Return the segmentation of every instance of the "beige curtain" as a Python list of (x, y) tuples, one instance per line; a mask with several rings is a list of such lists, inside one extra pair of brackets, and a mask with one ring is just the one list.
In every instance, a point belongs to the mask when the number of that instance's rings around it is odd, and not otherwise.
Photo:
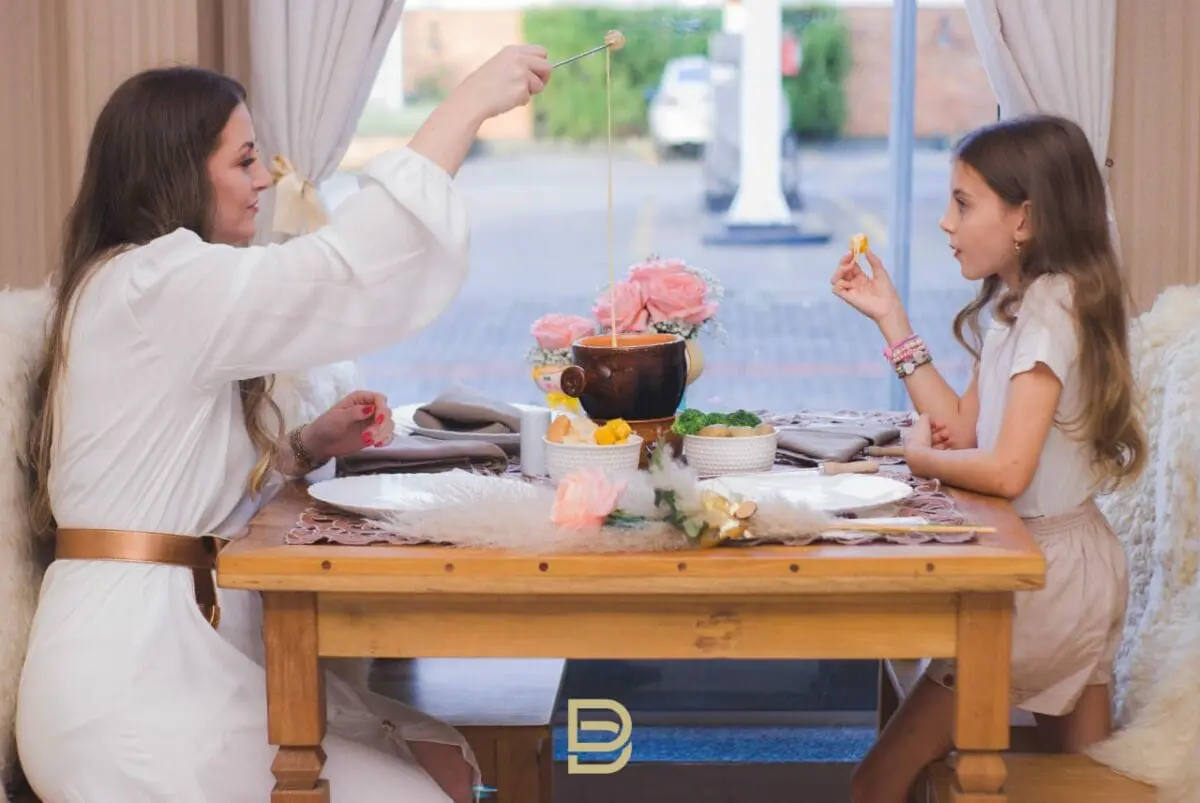
[(347, 149), (386, 50), (401, 16), (404, 0), (303, 0), (296, 2), (257, 2), (249, 9), (252, 57), (251, 107), (262, 152), (280, 174), (275, 188), (263, 200), (258, 242), (275, 241), (321, 227), (328, 213), (317, 188), (335, 171)]
[[(1106, 177), (1116, 54), (1116, 22), (1117, 0), (966, 0), (966, 10), (982, 61), (1005, 118), (1038, 112), (1056, 114), (1075, 120), (1087, 134), (1102, 172)], [(1119, 234), (1110, 193), (1108, 201), (1110, 228), (1119, 252)]]
[(1110, 152), (1114, 164), (1110, 169), (1112, 195), (1122, 234), (1122, 253), (1128, 281), (1139, 311), (1148, 310), (1155, 299), (1167, 286), (1200, 282), (1200, 61), (1193, 52), (1200, 37), (1200, 4), (1192, 0), (1118, 0), (1116, 74)]

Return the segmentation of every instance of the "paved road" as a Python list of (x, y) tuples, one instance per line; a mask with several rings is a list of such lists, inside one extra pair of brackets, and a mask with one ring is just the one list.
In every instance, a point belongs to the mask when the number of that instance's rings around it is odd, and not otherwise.
[[(750, 248), (706, 247), (701, 238), (721, 221), (703, 211), (701, 165), (689, 160), (654, 165), (627, 156), (614, 169), (616, 262), (619, 271), (650, 253), (683, 258), (716, 274), (727, 288), (719, 316), (725, 331), (723, 339), (705, 336), (706, 371), (688, 393), (689, 405), (705, 408), (765, 407), (773, 409), (879, 408), (888, 405), (890, 380), (877, 330), (830, 293), (828, 279), (852, 232), (867, 231), (876, 250), (884, 253), (888, 174), (885, 151), (828, 150), (802, 153), (803, 186), (810, 210), (825, 219), (835, 238), (826, 246)], [(603, 156), (552, 153), (479, 157), (464, 167), (458, 180), (472, 215), (472, 274), (462, 294), (444, 316), (416, 337), (361, 361), (367, 381), (396, 403), (425, 401), (456, 380), (511, 401), (539, 401), (522, 358), (530, 344), (529, 325), (546, 311), (586, 314), (607, 280), (605, 162)], [(974, 287), (962, 279), (936, 224), (945, 207), (949, 167), (945, 151), (921, 151), (915, 154), (911, 310), (916, 324), (930, 342), (938, 363), (961, 389), (969, 366), (949, 329), (954, 312), (973, 294)], [(353, 189), (353, 177), (338, 175), (325, 188), (333, 204)]]

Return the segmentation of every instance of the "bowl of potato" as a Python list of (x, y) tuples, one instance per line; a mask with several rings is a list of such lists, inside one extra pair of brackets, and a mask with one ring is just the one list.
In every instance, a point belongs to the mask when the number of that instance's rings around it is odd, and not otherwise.
[(555, 482), (575, 470), (588, 467), (597, 467), (611, 471), (637, 470), (644, 440), (634, 433), (628, 423), (621, 419), (610, 420), (601, 425), (585, 417), (559, 415), (551, 424), (544, 438), (547, 472), (551, 480)]
[(761, 420), (758, 416), (743, 410), (732, 413), (704, 413), (693, 410), (684, 410), (676, 419), (675, 430), (683, 436), (682, 452), (686, 462), (702, 476), (769, 471), (774, 464), (778, 441), (778, 432), (774, 426)]

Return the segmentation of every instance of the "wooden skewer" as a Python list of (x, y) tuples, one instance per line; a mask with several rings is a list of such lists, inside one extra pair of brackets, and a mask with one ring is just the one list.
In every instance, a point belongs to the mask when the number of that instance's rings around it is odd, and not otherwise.
[[(893, 533), (908, 533), (915, 532), (952, 534), (959, 533), (996, 533), (996, 527), (979, 525), (921, 524), (888, 523), (877, 521), (834, 518), (821, 524), (821, 529), (827, 531), (843, 531)], [(732, 512), (733, 517), (744, 520), (752, 519), (758, 509), (758, 504), (752, 500), (742, 500)]]
[(616, 50), (620, 50), (624, 45), (626, 37), (618, 31), (610, 31), (605, 35), (605, 40), (603, 44), (573, 56), (552, 64), (552, 68), (556, 68), (609, 48)]
[(873, 461), (863, 460), (864, 461), (844, 462), (846, 463), (832, 461), (821, 463), (819, 469), (820, 473), (824, 475), (847, 474), (871, 474), (878, 473), (879, 469), (879, 464)]
[(914, 532), (939, 533), (996, 533), (996, 528), (991, 526), (931, 524), (919, 525), (891, 524), (864, 522), (849, 520), (837, 520), (829, 523), (824, 529), (843, 531), (903, 533)]

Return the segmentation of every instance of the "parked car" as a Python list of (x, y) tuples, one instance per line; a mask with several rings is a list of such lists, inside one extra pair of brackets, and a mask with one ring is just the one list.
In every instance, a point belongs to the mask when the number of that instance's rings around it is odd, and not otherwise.
[(650, 135), (659, 154), (686, 153), (698, 155), (711, 140), (713, 131), (712, 118), (713, 106), (709, 62), (705, 56), (686, 56), (672, 59), (665, 66), (658, 86), (650, 92), (648, 118)]

